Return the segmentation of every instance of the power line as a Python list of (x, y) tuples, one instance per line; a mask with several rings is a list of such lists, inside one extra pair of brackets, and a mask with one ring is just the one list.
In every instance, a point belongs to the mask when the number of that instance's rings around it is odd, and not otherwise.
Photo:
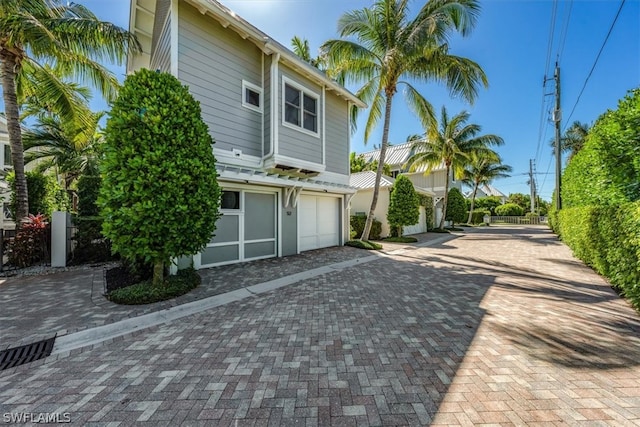
[(557, 58), (558, 58), (558, 62), (560, 62), (563, 52), (564, 48), (570, 20), (571, 16), (572, 8), (573, 4), (573, 0), (571, 0), (569, 4), (569, 8), (563, 29), (560, 36), (560, 41), (559, 48)]
[(540, 187), (540, 193), (542, 193), (544, 186), (546, 182), (546, 178), (549, 174), (550, 167), (552, 163), (552, 161), (554, 157), (552, 156), (551, 156), (548, 164), (547, 171), (545, 172), (543, 181), (541, 186)]
[(546, 61), (545, 68), (545, 77), (548, 73), (549, 67), (553, 42), (555, 31), (555, 24), (557, 13), (557, 0), (554, 0), (554, 2), (551, 19), (549, 36), (549, 40), (548, 44)]
[(626, 0), (622, 0), (612, 23), (592, 66), (590, 71), (586, 78), (581, 90), (573, 107), (570, 114), (565, 122), (565, 126), (564, 130), (566, 130), (567, 124), (570, 123), (570, 120), (580, 100), (582, 95), (593, 72), (597, 64), (599, 59), (617, 21)]

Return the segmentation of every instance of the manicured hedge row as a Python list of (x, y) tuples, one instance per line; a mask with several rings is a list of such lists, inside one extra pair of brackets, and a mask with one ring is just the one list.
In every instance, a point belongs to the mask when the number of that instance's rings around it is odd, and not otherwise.
[(574, 254), (601, 274), (609, 278), (611, 284), (625, 296), (636, 308), (640, 309), (640, 201), (631, 203), (627, 203), (617, 207), (597, 206), (585, 206), (562, 209), (559, 213), (558, 230), (563, 241), (573, 250)]
[[(351, 230), (354, 235), (356, 239), (361, 237), (363, 232), (366, 221), (366, 216), (362, 215), (354, 215), (356, 216), (351, 216), (350, 220)], [(382, 226), (381, 222), (374, 218), (372, 224), (369, 236), (369, 240), (379, 240), (381, 236)]]
[[(484, 222), (484, 215), (491, 216), (491, 214), (490, 210), (484, 209), (475, 209), (472, 213), (471, 220), (471, 224), (480, 224)], [(467, 214), (468, 216), (468, 211)]]

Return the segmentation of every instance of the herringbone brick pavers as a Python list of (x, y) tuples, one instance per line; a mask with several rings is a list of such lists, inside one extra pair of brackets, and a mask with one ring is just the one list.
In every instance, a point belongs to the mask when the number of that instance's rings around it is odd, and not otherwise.
[(325, 265), (369, 255), (363, 251), (348, 247), (339, 247), (312, 251), (287, 258), (284, 263), (282, 258), (267, 259), (241, 264), (201, 270), (202, 285), (190, 293), (170, 301), (140, 306), (121, 306), (110, 302), (103, 296), (104, 282), (104, 269), (114, 265), (90, 267), (84, 266), (74, 270), (45, 275), (17, 277), (0, 277), (0, 302), (2, 306), (0, 313), (0, 350), (50, 337), (56, 334), (61, 335), (168, 308), (177, 305), (242, 288)]
[(0, 373), (0, 413), (68, 412), (74, 425), (92, 425), (272, 425), (640, 425), (640, 323), (637, 313), (611, 290), (606, 282), (572, 258), (570, 252), (545, 229), (491, 227), (432, 247), (416, 249), (363, 265), (338, 271), (150, 329), (92, 350), (80, 352), (52, 363)]

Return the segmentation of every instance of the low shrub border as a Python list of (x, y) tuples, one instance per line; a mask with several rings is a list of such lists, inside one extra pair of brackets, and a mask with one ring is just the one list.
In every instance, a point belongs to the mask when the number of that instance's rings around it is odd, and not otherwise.
[[(350, 217), (350, 223), (351, 229), (355, 238), (360, 238), (363, 232), (366, 220), (367, 217), (362, 215), (355, 215)], [(378, 220), (374, 218), (372, 224), (369, 236), (370, 240), (376, 240), (380, 239), (380, 235), (382, 230), (382, 223)]]
[(379, 244), (371, 241), (355, 240), (350, 240), (345, 243), (345, 246), (355, 247), (356, 248), (368, 250), (378, 250), (382, 249), (382, 245)]
[(130, 286), (114, 290), (107, 295), (107, 298), (114, 303), (126, 305), (135, 305), (148, 304), (156, 302), (163, 301), (183, 295), (200, 285), (201, 281), (200, 275), (193, 269), (179, 270), (176, 275), (166, 277), (162, 286), (152, 286), (151, 280), (144, 281)]
[(404, 236), (400, 237), (390, 237), (382, 240), (385, 242), (400, 243), (416, 243), (418, 240), (416, 238), (407, 236)]

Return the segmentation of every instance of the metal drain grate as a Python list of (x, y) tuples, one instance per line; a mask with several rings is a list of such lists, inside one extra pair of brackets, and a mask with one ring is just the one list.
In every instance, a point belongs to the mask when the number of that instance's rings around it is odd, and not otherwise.
[(0, 352), (0, 370), (4, 370), (38, 360), (47, 357), (51, 354), (54, 345), (55, 337), (54, 337), (41, 341), (5, 350)]

